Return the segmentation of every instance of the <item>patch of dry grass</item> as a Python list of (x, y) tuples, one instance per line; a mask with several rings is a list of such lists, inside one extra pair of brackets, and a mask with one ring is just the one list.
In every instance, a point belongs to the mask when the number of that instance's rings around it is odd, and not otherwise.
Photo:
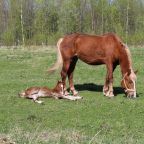
[(34, 132), (28, 132), (19, 127), (16, 126), (10, 130), (9, 134), (3, 136), (0, 140), (3, 140), (4, 142), (0, 144), (24, 144), (22, 143), (29, 144), (40, 144), (38, 143), (47, 144), (59, 144), (63, 143), (70, 144), (74, 144), (85, 143), (88, 138), (85, 134), (75, 129), (58, 130), (54, 130), (50, 129), (42, 131), (39, 130), (39, 126), (36, 128)]

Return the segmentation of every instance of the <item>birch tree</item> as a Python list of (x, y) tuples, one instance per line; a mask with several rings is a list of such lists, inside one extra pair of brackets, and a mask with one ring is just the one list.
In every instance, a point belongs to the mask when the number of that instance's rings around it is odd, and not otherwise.
[(24, 26), (23, 13), (23, 5), (22, 0), (21, 1), (20, 13), (21, 23), (21, 29), (22, 39), (22, 43), (24, 47), (25, 45), (25, 41), (24, 30)]

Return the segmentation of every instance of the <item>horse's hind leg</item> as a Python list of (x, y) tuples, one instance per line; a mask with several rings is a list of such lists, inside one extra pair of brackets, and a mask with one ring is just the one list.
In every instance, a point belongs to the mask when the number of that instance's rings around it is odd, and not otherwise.
[(72, 91), (73, 95), (77, 95), (79, 93), (75, 90), (73, 80), (73, 74), (78, 58), (76, 56), (72, 58), (68, 72), (68, 77), (70, 89)]
[(66, 80), (67, 74), (70, 64), (70, 60), (66, 60), (68, 61), (64, 61), (61, 73), (61, 76), (64, 87), (64, 94), (66, 95), (70, 94), (67, 92), (66, 85)]

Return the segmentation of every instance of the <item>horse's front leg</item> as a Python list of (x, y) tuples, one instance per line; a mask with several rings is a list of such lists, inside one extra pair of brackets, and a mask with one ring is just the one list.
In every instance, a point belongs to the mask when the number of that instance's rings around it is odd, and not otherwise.
[(70, 61), (67, 61), (63, 63), (62, 71), (61, 72), (61, 76), (64, 88), (64, 95), (69, 95), (69, 94), (66, 87), (66, 79), (68, 70), (70, 65)]
[(113, 66), (111, 65), (107, 65), (107, 72), (105, 84), (103, 88), (103, 93), (105, 96), (112, 97), (114, 96), (113, 91)]
[(70, 66), (68, 72), (68, 77), (70, 89), (72, 93), (74, 96), (78, 95), (78, 91), (76, 91), (74, 86), (73, 79), (73, 74), (75, 67), (76, 63), (78, 59), (77, 57), (73, 57), (71, 61)]

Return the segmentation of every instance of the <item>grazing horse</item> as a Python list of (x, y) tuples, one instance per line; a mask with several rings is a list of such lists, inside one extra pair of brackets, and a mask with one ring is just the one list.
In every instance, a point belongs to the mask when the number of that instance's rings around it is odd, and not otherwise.
[(33, 101), (38, 103), (42, 103), (44, 101), (39, 101), (38, 98), (42, 97), (46, 97), (58, 99), (62, 99), (75, 100), (82, 99), (82, 97), (78, 96), (66, 96), (64, 95), (63, 84), (61, 81), (58, 81), (56, 86), (54, 87), (56, 88), (50, 89), (47, 87), (31, 87), (27, 89), (20, 93), (19, 94), (20, 97), (29, 98), (29, 99), (33, 99)]
[(136, 97), (136, 75), (134, 71), (133, 72), (131, 57), (129, 49), (121, 40), (116, 34), (111, 33), (105, 34), (101, 36), (82, 34), (80, 34), (74, 33), (76, 34), (67, 35), (62, 38), (61, 37), (57, 43), (58, 52), (57, 59), (57, 61), (53, 67), (48, 70), (49, 72), (53, 72), (54, 71), (58, 68), (60, 64), (63, 64), (61, 74), (62, 80), (64, 84), (64, 89), (66, 95), (67, 92), (65, 83), (67, 75), (68, 77), (69, 83), (71, 92), (72, 91), (73, 95), (77, 95), (77, 92), (74, 87), (73, 80), (73, 74), (77, 60), (79, 59), (88, 64), (93, 65), (98, 65), (105, 64), (107, 69), (107, 71), (105, 83), (103, 89), (103, 93), (105, 96), (112, 97), (114, 96), (113, 91), (113, 73), (117, 65), (120, 65), (122, 75), (122, 79), (121, 84), (128, 98), (129, 97)]

